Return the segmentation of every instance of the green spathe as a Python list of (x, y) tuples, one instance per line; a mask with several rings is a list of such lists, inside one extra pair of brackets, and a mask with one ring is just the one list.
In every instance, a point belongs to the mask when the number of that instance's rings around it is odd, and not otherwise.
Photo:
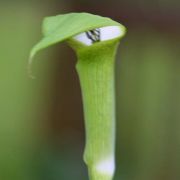
[[(84, 155), (84, 159), (88, 167), (89, 176), (90, 180), (112, 180), (114, 175), (115, 167), (115, 103), (114, 80), (114, 65), (117, 48), (120, 40), (125, 33), (125, 27), (118, 23), (108, 18), (103, 17), (86, 13), (71, 13), (68, 14), (45, 18), (43, 25), (43, 38), (31, 51), (29, 64), (30, 63), (35, 54), (40, 50), (56, 43), (65, 41), (75, 50), (78, 60), (76, 66), (80, 81), (83, 99), (84, 114), (85, 118), (86, 138), (86, 143)], [(95, 42), (92, 45), (88, 46), (74, 39), (74, 36), (86, 31), (108, 26), (118, 26), (123, 33), (116, 38), (108, 40)]]
[(115, 56), (119, 40), (120, 39), (114, 39), (112, 40), (106, 41), (89, 46), (88, 47), (78, 48), (77, 53), (78, 61), (76, 67), (80, 80), (83, 98), (84, 114), (85, 118), (86, 136), (86, 143), (84, 155), (84, 159), (88, 167), (89, 174), (90, 180), (112, 180), (114, 173), (115, 167), (114, 163), (115, 155), (115, 102), (114, 79), (114, 68)]

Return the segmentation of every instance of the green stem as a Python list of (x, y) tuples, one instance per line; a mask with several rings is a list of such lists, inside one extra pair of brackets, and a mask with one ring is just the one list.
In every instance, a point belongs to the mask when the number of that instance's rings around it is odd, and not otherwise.
[(113, 178), (115, 167), (114, 157), (115, 151), (115, 111), (114, 78), (114, 64), (115, 54), (118, 43), (119, 40), (113, 40), (98, 44), (94, 44), (93, 46), (80, 49), (77, 51), (78, 61), (76, 66), (80, 81), (82, 92), (83, 97), (84, 113), (85, 117), (86, 139), (86, 145), (84, 155), (84, 159), (88, 167), (89, 172), (89, 176), (91, 180), (112, 180)]

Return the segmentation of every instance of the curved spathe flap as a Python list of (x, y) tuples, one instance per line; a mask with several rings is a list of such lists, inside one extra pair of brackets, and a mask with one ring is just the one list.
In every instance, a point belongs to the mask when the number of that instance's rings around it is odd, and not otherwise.
[(38, 51), (56, 43), (64, 41), (71, 38), (72, 37), (83, 32), (97, 28), (107, 26), (119, 26), (119, 28), (121, 28), (124, 33), (122, 33), (122, 37), (125, 33), (125, 27), (119, 23), (109, 18), (103, 17), (100, 16), (87, 13), (68, 13), (70, 14), (59, 15), (45, 18), (43, 24), (43, 36), (44, 36), (40, 42), (33, 47), (30, 54), (30, 63), (34, 56)]

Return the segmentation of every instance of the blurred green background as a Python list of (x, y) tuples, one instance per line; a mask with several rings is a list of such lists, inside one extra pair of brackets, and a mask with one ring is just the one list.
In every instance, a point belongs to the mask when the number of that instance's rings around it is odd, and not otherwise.
[(41, 52), (36, 58), (33, 65), (33, 72), (37, 79), (30, 79), (27, 74), (27, 62), (30, 49), (41, 37), (41, 22), (44, 17), (59, 14), (83, 11), (110, 17), (124, 24), (128, 29), (128, 33), (121, 43), (118, 53), (116, 65), (117, 136), (117, 145), (116, 149), (117, 161), (117, 168), (115, 180), (180, 180), (180, 174), (180, 69), (180, 20), (180, 0), (174, 0), (108, 0), (46, 0), (42, 1), (38, 0), (24, 1), (17, 0), (11, 1), (0, 0), (0, 180), (73, 180), (81, 180), (88, 179), (86, 169), (82, 159), (85, 138), (82, 103), (78, 78), (74, 67), (76, 62), (75, 54), (65, 44), (54, 46)]

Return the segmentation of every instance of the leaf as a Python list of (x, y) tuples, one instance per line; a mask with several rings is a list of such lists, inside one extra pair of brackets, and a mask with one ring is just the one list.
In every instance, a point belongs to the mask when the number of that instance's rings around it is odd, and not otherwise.
[(33, 47), (30, 53), (29, 65), (30, 64), (31, 64), (33, 58), (37, 52), (51, 45), (55, 44), (59, 42), (62, 42), (80, 33), (97, 28), (107, 26), (119, 26), (125, 33), (125, 27), (119, 23), (109, 18), (91, 14), (87, 13), (68, 13), (70, 14), (59, 15), (45, 18), (43, 22), (43, 25), (42, 29), (43, 33), (43, 37), (41, 41)]

